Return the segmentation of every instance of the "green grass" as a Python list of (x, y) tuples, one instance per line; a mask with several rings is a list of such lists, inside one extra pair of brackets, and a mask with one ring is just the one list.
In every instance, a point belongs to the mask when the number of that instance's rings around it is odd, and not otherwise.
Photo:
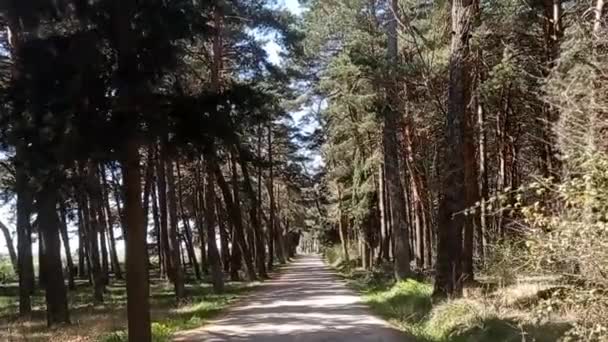
[[(44, 300), (44, 292), (38, 290), (33, 297), (33, 311), (31, 319), (22, 319), (17, 316), (18, 304), (17, 289), (15, 285), (7, 285), (0, 287), (0, 341), (100, 341), (107, 342), (126, 341), (126, 291), (124, 282), (115, 281), (108, 287), (104, 297), (104, 305), (93, 305), (92, 290), (86, 283), (80, 283), (76, 290), (69, 292), (69, 302), (72, 325), (50, 329), (46, 328)], [(196, 328), (215, 316), (238, 299), (255, 288), (256, 284), (235, 282), (227, 284), (224, 294), (214, 294), (209, 284), (189, 284), (186, 288), (188, 300), (177, 305), (172, 284), (157, 280), (152, 282), (150, 299), (152, 320), (154, 323), (152, 328), (155, 342), (169, 341), (171, 336), (177, 331)]]
[(390, 272), (382, 271), (371, 272), (353, 271), (350, 267), (334, 262), (336, 267), (348, 282), (350, 287), (361, 293), (364, 301), (375, 314), (382, 317), (398, 328), (408, 333), (415, 341), (436, 342), (520, 342), (525, 341), (548, 342), (558, 341), (572, 325), (564, 322), (535, 322), (529, 312), (498, 306), (497, 301), (492, 301), (487, 298), (468, 298), (445, 301), (435, 305), (432, 300), (432, 284), (413, 280), (408, 280), (396, 283), (390, 279)]

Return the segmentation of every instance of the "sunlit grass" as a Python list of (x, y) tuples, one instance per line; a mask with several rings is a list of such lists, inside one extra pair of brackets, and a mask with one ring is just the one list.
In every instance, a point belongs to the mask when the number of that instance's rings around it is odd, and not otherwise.
[[(30, 319), (22, 319), (17, 316), (18, 306), (18, 294), (15, 288), (5, 286), (0, 294), (0, 341), (126, 341), (126, 292), (124, 282), (117, 281), (108, 286), (104, 298), (104, 304), (93, 305), (92, 288), (83, 283), (79, 284), (76, 290), (69, 292), (70, 313), (72, 325), (48, 329), (46, 326), (44, 300), (44, 292), (38, 290), (32, 298), (34, 310)], [(168, 341), (174, 332), (198, 327), (215, 316), (237, 299), (255, 288), (258, 284), (244, 283), (228, 283), (223, 294), (214, 294), (209, 284), (190, 284), (186, 286), (188, 301), (177, 306), (172, 285), (164, 281), (154, 281), (151, 285), (151, 293), (150, 297), (154, 339), (155, 342)]]
[(387, 273), (382, 271), (370, 272), (358, 271), (336, 264), (336, 268), (348, 282), (350, 286), (361, 294), (365, 302), (375, 314), (389, 321), (392, 325), (409, 334), (413, 340), (427, 342), (524, 342), (528, 341), (551, 342), (559, 340), (570, 327), (569, 322), (549, 321), (540, 321), (535, 319), (532, 313), (533, 307), (519, 308), (505, 305), (503, 298), (482, 296), (444, 301), (433, 305), (432, 296), (432, 284), (411, 279), (395, 283)]

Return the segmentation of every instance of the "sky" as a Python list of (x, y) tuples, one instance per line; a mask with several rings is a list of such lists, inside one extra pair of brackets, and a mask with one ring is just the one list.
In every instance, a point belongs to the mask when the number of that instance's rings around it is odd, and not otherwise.
[[(265, 46), (266, 52), (268, 53), (269, 61), (275, 64), (281, 64), (281, 59), (280, 54), (281, 48), (273, 39), (273, 34), (267, 35), (261, 37), (268, 40)], [(279, 0), (277, 6), (280, 8), (286, 8), (291, 12), (297, 15), (302, 14), (303, 10), (301, 6), (299, 5), (298, 0)]]
[[(17, 239), (16, 232), (14, 231), (15, 223), (14, 205), (7, 204), (0, 207), (0, 220), (10, 228), (13, 232), (12, 236), (14, 245), (16, 249)], [(274, 35), (266, 35), (259, 38), (267, 41), (264, 47), (268, 54), (269, 61), (275, 64), (280, 64), (282, 61), (280, 56), (281, 48), (274, 40)], [(284, 8), (299, 16), (303, 11), (297, 0), (278, 0), (277, 7)], [(7, 255), (8, 253), (4, 236), (0, 233), (0, 255)], [(291, 114), (296, 124), (301, 124), (300, 121), (305, 112), (305, 111), (296, 112)], [(77, 238), (70, 238), (70, 244), (72, 251), (76, 251), (78, 244)], [(35, 242), (32, 247), (34, 253), (37, 254), (38, 248), (37, 242)], [(123, 248), (121, 240), (117, 248), (120, 253)], [(312, 128), (309, 127), (304, 127), (305, 132)]]

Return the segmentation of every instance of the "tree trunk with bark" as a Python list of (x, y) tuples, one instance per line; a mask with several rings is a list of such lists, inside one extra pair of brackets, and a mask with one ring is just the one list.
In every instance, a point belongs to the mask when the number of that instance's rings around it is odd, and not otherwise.
[(177, 209), (177, 198), (173, 162), (171, 159), (167, 159), (166, 164), (167, 186), (168, 194), (169, 230), (169, 244), (168, 242), (170, 256), (173, 260), (174, 274), (174, 280), (175, 294), (178, 301), (183, 299), (185, 296), (184, 271), (182, 267), (180, 255), (180, 245)]
[(208, 260), (210, 267), (214, 291), (217, 293), (223, 292), (224, 288), (223, 272), (221, 267), (220, 258), (216, 243), (216, 228), (215, 213), (216, 199), (214, 185), (214, 175), (211, 167), (208, 163), (206, 166), (206, 182), (204, 204), (205, 216), (207, 227)]
[(126, 268), (127, 290), (128, 333), (130, 342), (151, 341), (151, 326), (149, 296), (149, 282), (147, 248), (147, 239), (145, 225), (143, 221), (143, 210), (141, 202), (141, 179), (139, 145), (136, 140), (132, 139), (127, 143), (125, 156), (122, 169), (124, 179), (123, 183), (125, 187), (125, 221), (129, 236), (126, 242)]
[(100, 175), (102, 182), (101, 186), (102, 190), (103, 204), (103, 209), (105, 212), (107, 218), (107, 222), (109, 237), (110, 257), (115, 278), (119, 280), (123, 280), (123, 276), (118, 257), (115, 235), (114, 230), (114, 217), (113, 217), (110, 205), (108, 191), (108, 183), (106, 177), (106, 172), (105, 168), (102, 163), (100, 166)]
[(278, 260), (280, 264), (285, 264), (287, 256), (285, 249), (284, 240), (284, 229), (282, 224), (281, 213), (281, 201), (280, 184), (276, 188), (276, 193), (275, 198), (278, 200), (274, 203), (276, 204), (275, 241), (275, 252)]
[(47, 325), (50, 327), (57, 324), (70, 324), (67, 296), (67, 290), (64, 281), (61, 258), (59, 228), (60, 224), (57, 215), (56, 204), (57, 206), (57, 188), (49, 184), (44, 184), (36, 197), (38, 216), (38, 228), (41, 234), (41, 241), (38, 242), (43, 246), (44, 254), (40, 256), (44, 261), (45, 296), (47, 309)]
[(83, 225), (81, 219), (82, 215), (80, 209), (78, 209), (78, 215), (79, 219), (78, 226), (78, 275), (82, 280), (87, 276), (85, 267), (86, 261), (85, 254)]
[(116, 211), (118, 215), (121, 230), (123, 239), (126, 243), (128, 233), (126, 227), (126, 221), (125, 214), (122, 209), (121, 206), (124, 201), (125, 194), (122, 188), (124, 188), (124, 183), (122, 186), (113, 168), (110, 168), (110, 171), (112, 179), (114, 191), (113, 190), (114, 199), (116, 206)]
[[(149, 283), (146, 228), (143, 218), (140, 160), (139, 143), (136, 133), (136, 113), (129, 110), (117, 114), (128, 119), (124, 122), (132, 129), (132, 134), (125, 143), (123, 157), (121, 161), (125, 202), (124, 219), (123, 226), (126, 241), (127, 313), (128, 317), (128, 337), (130, 342), (152, 342), (149, 297)], [(130, 94), (134, 93), (136, 86), (133, 81), (138, 70), (137, 63), (136, 39), (131, 27), (131, 22), (136, 11), (136, 0), (123, 0), (114, 2), (112, 7), (113, 31), (117, 51), (118, 67), (117, 74), (123, 77), (116, 96), (131, 102)]]
[[(244, 202), (241, 201), (241, 189), (239, 179), (239, 174), (237, 168), (237, 160), (236, 153), (231, 149), (230, 154), (229, 166), (231, 171), (231, 182), (233, 194), (234, 202), (242, 213), (243, 207)], [(254, 229), (250, 223), (241, 216), (241, 221), (244, 222), (243, 229), (246, 244), (250, 254), (251, 254), (251, 259), (250, 261), (253, 265), (254, 263), (256, 253), (256, 249), (254, 233)], [(246, 259), (245, 262), (249, 262)]]
[(383, 149), (385, 165), (385, 176), (388, 197), (390, 198), (392, 230), (394, 242), (394, 275), (397, 280), (406, 279), (410, 274), (410, 255), (408, 226), (406, 219), (406, 206), (400, 172), (398, 149), (398, 133), (399, 121), (398, 102), (399, 92), (397, 87), (396, 70), (398, 65), (397, 26), (399, 9), (397, 0), (390, 0), (390, 13), (388, 25), (388, 59), (391, 70), (389, 74), (389, 85), (387, 89), (387, 98), (389, 105), (384, 116), (383, 135)]
[(223, 266), (226, 273), (230, 272), (230, 265), (231, 255), (229, 245), (230, 237), (226, 228), (224, 219), (225, 215), (222, 214), (223, 210), (222, 206), (219, 200), (216, 200), (216, 213), (219, 230), (220, 235), (221, 257)]
[[(244, 261), (249, 280), (253, 281), (258, 279), (253, 264), (251, 254), (246, 243), (244, 233), (242, 222), (242, 216), (240, 206), (240, 202), (238, 198), (233, 198), (227, 183), (222, 173), (216, 158), (214, 150), (207, 155), (206, 162), (210, 164), (214, 172), (215, 178), (224, 198), (224, 202), (229, 213), (229, 218), (233, 228), (232, 233), (233, 237), (232, 241), (231, 276), (234, 281), (234, 271), (240, 269), (241, 255)], [(238, 195), (237, 191), (232, 194)]]
[[(560, 56), (560, 46), (563, 36), (562, 13), (562, 0), (543, 0), (544, 14), (544, 28), (546, 51), (546, 67), (543, 76), (547, 77), (553, 68), (555, 67)], [(549, 104), (545, 102), (542, 109), (544, 116), (540, 118), (541, 124), (541, 136), (543, 140), (544, 147), (541, 154), (541, 164), (544, 177), (552, 177), (557, 180), (560, 170), (559, 160), (556, 155), (557, 151), (554, 148), (556, 142), (556, 138), (553, 132), (553, 123), (557, 121), (559, 117), (559, 112)]]
[(442, 186), (443, 194), (439, 204), (438, 253), (437, 257), (434, 296), (438, 298), (443, 298), (449, 296), (460, 296), (462, 292), (462, 232), (464, 224), (464, 217), (462, 212), (466, 206), (464, 139), (466, 112), (468, 101), (468, 85), (469, 71), (466, 64), (469, 53), (469, 39), (473, 16), (473, 0), (452, 0), (452, 38), (449, 67), (450, 77), (448, 92), (448, 104), (446, 132), (442, 160), (446, 164), (442, 178)]
[(380, 225), (380, 237), (378, 261), (380, 263), (384, 261), (389, 261), (389, 251), (390, 247), (389, 234), (389, 229), (387, 220), (386, 203), (386, 198), (384, 168), (384, 164), (380, 163), (378, 167), (378, 201)]
[(252, 227), (254, 231), (255, 251), (256, 249), (255, 258), (255, 262), (257, 270), (257, 274), (262, 278), (268, 278), (266, 271), (265, 249), (264, 238), (261, 223), (260, 210), (259, 212), (260, 203), (254, 192), (254, 190), (251, 181), (249, 170), (243, 155), (243, 151), (237, 151), (240, 165), (244, 180), (245, 192), (248, 195), (250, 203), (249, 214)]
[[(474, 108), (468, 108), (465, 113), (464, 123), (465, 127), (464, 138), (464, 158), (465, 196), (465, 208), (470, 209), (465, 218), (465, 222), (463, 238), (463, 255), (462, 259), (463, 275), (463, 282), (470, 282), (474, 281), (474, 267), (473, 263), (474, 251), (474, 237), (476, 228), (480, 226), (480, 212), (473, 207), (480, 199), (478, 185), (477, 167), (475, 141), (475, 123), (476, 121)], [(470, 103), (470, 98), (465, 98), (466, 103)]]
[(267, 232), (268, 230), (268, 269), (272, 270), (274, 266), (274, 259), (275, 251), (274, 253), (275, 245), (274, 247), (275, 235), (275, 210), (274, 187), (274, 175), (272, 139), (272, 126), (270, 121), (267, 130), (268, 155), (269, 171), (268, 189), (269, 199), (269, 218)]
[[(209, 264), (207, 258), (207, 244), (206, 242), (204, 224), (205, 220), (204, 215), (206, 210), (204, 201), (205, 183), (204, 185), (205, 169), (201, 159), (196, 162), (194, 176), (195, 181), (192, 199), (192, 206), (194, 209), (195, 222), (199, 237), (199, 246), (201, 258), (201, 266), (203, 273), (209, 273)], [(215, 214), (215, 207), (213, 211)]]
[(60, 231), (61, 237), (65, 252), (68, 270), (68, 285), (70, 290), (75, 290), (75, 269), (70, 246), (68, 233), (67, 220), (67, 208), (66, 210), (65, 205), (62, 201), (59, 205), (60, 209), (59, 213), (60, 221)]
[(163, 160), (165, 159), (163, 151), (165, 147), (161, 146), (161, 155), (157, 164), (157, 175), (158, 197), (158, 203), (160, 214), (160, 231), (163, 266), (167, 276), (171, 282), (175, 283), (175, 259), (170, 250), (169, 243), (168, 211), (167, 194), (167, 181), (165, 163)]
[[(26, 171), (26, 146), (24, 141), (20, 141), (17, 145), (15, 151), (15, 175), (17, 199), (17, 222), (16, 226), (18, 237), (17, 253), (19, 282), (19, 312), (22, 316), (31, 314), (31, 295), (34, 290), (35, 280), (32, 251), (32, 229), (30, 220), (33, 203), (33, 193), (28, 184), (29, 176)], [(16, 10), (16, 1), (6, 9), (6, 17), (8, 30), (7, 35), (10, 51), (12, 57), (11, 78), (15, 84), (19, 84), (24, 75), (20, 59), (23, 36), (21, 21)], [(12, 112), (19, 115), (24, 111), (25, 99), (18, 97), (13, 106)]]
[(88, 219), (85, 219), (85, 216), (82, 201), (79, 195), (77, 199), (78, 203), (78, 216), (79, 238), (79, 254), (82, 254), (81, 261), (83, 261), (82, 267), (80, 267), (79, 276), (84, 279), (88, 279), (89, 284), (93, 284), (91, 269), (91, 265), (89, 257), (87, 233), (88, 227)]
[(87, 167), (81, 164), (79, 167), (80, 174), (85, 184), (81, 197), (81, 206), (84, 215), (86, 230), (85, 228), (86, 235), (88, 256), (91, 263), (91, 271), (93, 279), (94, 291), (94, 301), (97, 303), (103, 303), (103, 295), (105, 287), (105, 277), (103, 273), (99, 248), (99, 236), (101, 229), (101, 224), (97, 215), (96, 182), (94, 172), (93, 163), (89, 162)]
[(154, 223), (157, 252), (159, 272), (159, 278), (164, 279), (166, 275), (166, 270), (164, 266), (164, 256), (163, 252), (161, 223), (159, 211), (158, 198), (156, 188), (154, 185), (151, 194), (152, 199), (153, 219)]
[(350, 266), (349, 242), (347, 226), (344, 221), (344, 216), (342, 208), (342, 190), (340, 187), (338, 190), (338, 230), (341, 243), (344, 261), (349, 268)]
[(184, 202), (184, 195), (182, 186), (183, 180), (179, 161), (176, 161), (177, 181), (177, 190), (179, 210), (182, 221), (184, 228), (184, 238), (188, 255), (189, 258), (192, 264), (192, 268), (194, 269), (196, 279), (200, 280), (202, 279), (200, 269), (196, 255), (194, 247), (192, 230), (189, 218), (185, 209)]
[(17, 164), (16, 171), (17, 207), (17, 215), (18, 253), (17, 259), (18, 265), (19, 287), (19, 312), (22, 316), (31, 314), (31, 295), (34, 289), (35, 281), (33, 262), (32, 245), (32, 229), (30, 220), (33, 201), (32, 193), (28, 187), (25, 173)]

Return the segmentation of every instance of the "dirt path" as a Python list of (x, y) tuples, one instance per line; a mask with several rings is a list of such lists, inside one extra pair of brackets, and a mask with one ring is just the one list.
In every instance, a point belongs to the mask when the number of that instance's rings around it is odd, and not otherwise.
[(226, 341), (273, 342), (281, 341), (290, 342), (343, 342), (402, 342), (410, 340), (407, 336), (392, 328), (384, 321), (371, 315), (358, 296), (352, 291), (316, 256), (302, 256), (285, 269), (279, 278), (268, 282), (261, 291), (254, 294), (221, 318), (200, 329), (184, 332), (177, 335), (175, 341), (189, 341), (222, 342)]

